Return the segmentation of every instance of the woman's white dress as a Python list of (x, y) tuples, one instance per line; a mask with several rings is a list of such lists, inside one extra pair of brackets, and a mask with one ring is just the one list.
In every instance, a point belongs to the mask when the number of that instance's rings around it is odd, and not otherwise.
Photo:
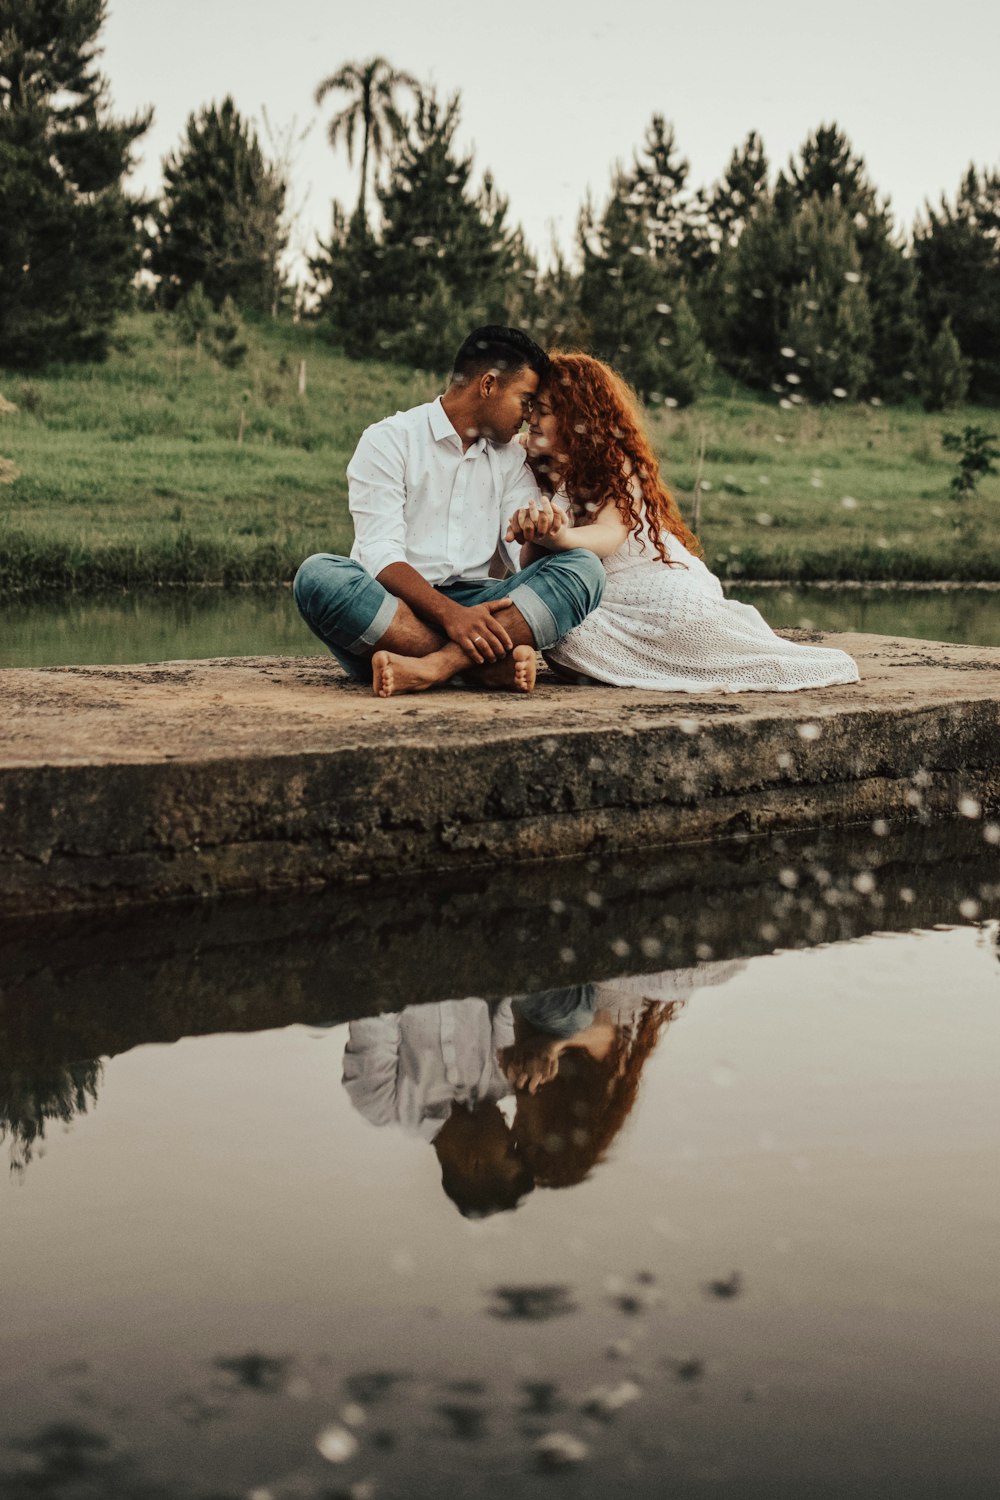
[(725, 597), (719, 580), (671, 534), (663, 536), (673, 567), (662, 562), (647, 534), (629, 534), (621, 549), (604, 559), (607, 582), (601, 604), (545, 654), (559, 665), (607, 684), (666, 691), (704, 692), (789, 691), (856, 682), (859, 675), (853, 658), (839, 650), (792, 642), (775, 635), (756, 608)]

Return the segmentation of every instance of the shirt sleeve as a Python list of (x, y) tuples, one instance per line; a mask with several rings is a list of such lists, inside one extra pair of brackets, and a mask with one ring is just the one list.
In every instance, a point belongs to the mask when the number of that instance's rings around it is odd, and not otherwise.
[(385, 1125), (398, 1120), (398, 1079), (400, 1036), (400, 1018), (396, 1013), (352, 1021), (343, 1060), (343, 1085), (355, 1109), (374, 1125)]
[(402, 435), (381, 422), (364, 433), (347, 468), (349, 508), (355, 526), (356, 557), (374, 578), (390, 564), (406, 561), (405, 476), (405, 451)]

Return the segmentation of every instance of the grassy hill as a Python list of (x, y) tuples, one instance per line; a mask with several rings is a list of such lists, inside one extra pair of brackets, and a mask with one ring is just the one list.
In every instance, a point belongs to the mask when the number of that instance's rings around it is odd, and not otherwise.
[[(345, 551), (351, 543), (344, 470), (359, 434), (374, 419), (431, 397), (440, 387), (434, 376), (340, 357), (309, 327), (266, 323), (253, 327), (251, 352), (243, 368), (226, 371), (204, 353), (175, 345), (161, 318), (139, 313), (122, 322), (113, 356), (102, 366), (60, 367), (30, 378), (0, 369), (0, 394), (18, 410), (0, 415), (0, 480), (16, 472), (14, 482), (0, 483), (0, 593), (161, 583), (288, 580), (302, 557), (316, 550)], [(995, 538), (1000, 479), (986, 480), (959, 529), (948, 486), (954, 460), (941, 449), (940, 432), (972, 422), (995, 431), (1000, 414), (971, 408), (941, 418), (918, 409), (863, 406), (787, 410), (720, 377), (709, 394), (686, 412), (660, 410), (650, 421), (667, 478), (689, 517), (697, 451), (706, 440), (701, 532), (709, 562), (722, 576), (747, 578), (1000, 579), (1000, 549)], [(307, 394), (298, 395), (299, 361), (306, 360)]]

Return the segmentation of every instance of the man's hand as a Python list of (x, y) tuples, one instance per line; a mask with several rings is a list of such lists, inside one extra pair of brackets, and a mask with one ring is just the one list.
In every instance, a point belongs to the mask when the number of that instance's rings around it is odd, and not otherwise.
[(472, 662), (480, 665), (502, 660), (513, 648), (513, 642), (505, 629), (494, 617), (495, 613), (511, 605), (510, 597), (471, 606), (454, 605), (442, 623), (450, 640), (459, 645)]
[(553, 505), (548, 497), (540, 496), (537, 502), (533, 500), (529, 506), (520, 508), (511, 518), (505, 537), (506, 541), (521, 544), (536, 542), (545, 537), (555, 537), (568, 523), (566, 515), (560, 507)]

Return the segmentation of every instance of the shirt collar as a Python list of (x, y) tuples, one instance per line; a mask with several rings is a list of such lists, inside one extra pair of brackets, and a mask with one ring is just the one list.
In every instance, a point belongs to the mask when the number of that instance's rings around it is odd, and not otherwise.
[[(429, 406), (429, 418), (432, 435), (436, 441), (443, 441), (447, 439), (453, 439), (461, 446), (461, 438), (443, 407), (440, 395)], [(466, 451), (482, 451), (485, 446), (485, 439), (481, 437)]]

